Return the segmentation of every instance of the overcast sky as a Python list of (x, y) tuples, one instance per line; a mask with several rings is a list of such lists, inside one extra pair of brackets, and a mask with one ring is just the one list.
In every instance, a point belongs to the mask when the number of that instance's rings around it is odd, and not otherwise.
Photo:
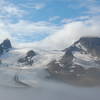
[(0, 0), (0, 42), (6, 38), (12, 39), (10, 40), (13, 41), (13, 44), (17, 44), (21, 46), (28, 46), (37, 45), (42, 47), (46, 47), (46, 48), (50, 47), (54, 49), (62, 49), (66, 47), (71, 44), (79, 38), (83, 36), (100, 36), (100, 0)]

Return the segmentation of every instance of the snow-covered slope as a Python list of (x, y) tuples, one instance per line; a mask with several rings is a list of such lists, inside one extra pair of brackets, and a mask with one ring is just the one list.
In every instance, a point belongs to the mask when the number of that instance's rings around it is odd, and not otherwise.
[[(87, 38), (83, 38), (81, 39), (73, 44), (73, 45), (63, 51), (51, 50), (46, 50), (34, 48), (13, 48), (7, 52), (3, 53), (4, 54), (0, 56), (0, 60), (3, 62), (0, 65), (0, 71), (2, 72), (1, 77), (2, 82), (5, 81), (8, 81), (3, 83), (5, 83), (5, 85), (11, 84), (11, 86), (16, 86), (16, 82), (17, 83), (17, 87), (21, 85), (33, 86), (34, 84), (32, 83), (38, 83), (38, 81), (40, 81), (44, 78), (48, 77), (49, 75), (49, 73), (54, 76), (57, 75), (58, 78), (60, 74), (62, 79), (63, 78), (67, 80), (73, 80), (73, 79), (77, 81), (77, 78), (81, 80), (82, 82), (84, 77), (85, 82), (88, 79), (85, 79), (87, 77), (92, 80), (93, 79), (89, 77), (94, 77), (93, 82), (96, 81), (96, 77), (99, 81), (100, 66), (100, 57), (96, 55), (99, 54), (98, 49), (99, 44), (97, 42), (100, 40), (97, 38), (91, 38), (87, 40)], [(34, 50), (36, 54), (36, 55), (32, 57), (33, 63), (34, 64), (30, 65), (26, 63), (22, 63), (18, 62), (20, 58), (25, 58), (26, 60), (26, 55), (29, 50)], [(94, 46), (91, 45), (91, 41), (92, 43)], [(99, 85), (100, 83), (100, 81), (99, 83), (97, 82)], [(83, 81), (82, 85), (84, 83)], [(4, 74), (4, 79), (3, 77)], [(96, 40), (96, 44), (95, 42)], [(5, 77), (6, 75), (7, 77)], [(7, 80), (5, 79), (7, 78)], [(90, 83), (92, 83), (91, 81)]]
[[(0, 71), (2, 72), (0, 76), (1, 80), (0, 84), (4, 84), (3, 83), (8, 86), (8, 85), (17, 87), (21, 85), (23, 86), (24, 85), (30, 86), (34, 85), (35, 82), (35, 85), (40, 79), (41, 81), (43, 77), (44, 78), (48, 76), (48, 74), (45, 69), (47, 68), (47, 64), (53, 60), (55, 59), (59, 59), (63, 54), (64, 53), (60, 51), (56, 52), (58, 51), (50, 51), (40, 50), (35, 49), (35, 52), (38, 54), (33, 58), (34, 62), (32, 66), (28, 65), (23, 65), (25, 64), (18, 63), (18, 59), (19, 59), (25, 56), (28, 51), (32, 49), (33, 48), (19, 48), (17, 49), (12, 49), (8, 52), (7, 52), (1, 56), (0, 57), (0, 58), (2, 62), (2, 64), (0, 64)], [(18, 83), (20, 84), (15, 84)], [(37, 79), (38, 81), (36, 81)]]
[(100, 85), (100, 55), (99, 57), (100, 53), (100, 38), (94, 37), (95, 38), (91, 37), (84, 37), (82, 38), (74, 43), (74, 44), (64, 50), (65, 52), (64, 56), (58, 61), (56, 60), (53, 61), (48, 64), (49, 67), (48, 70), (52, 76), (53, 76), (59, 79), (71, 84), (84, 85), (98, 85), (96, 84)]
[[(82, 54), (79, 52), (74, 52), (73, 55), (74, 55), (73, 64), (77, 64), (84, 67), (86, 69), (91, 68), (95, 68), (93, 67), (97, 68), (100, 68), (100, 65), (99, 58), (91, 56), (91, 54)], [(97, 61), (98, 61), (98, 62), (97, 63)]]

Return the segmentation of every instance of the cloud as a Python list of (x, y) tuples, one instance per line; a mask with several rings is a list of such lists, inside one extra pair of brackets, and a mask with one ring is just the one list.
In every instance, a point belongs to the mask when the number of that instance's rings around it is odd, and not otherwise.
[(85, 10), (80, 13), (91, 15), (90, 14), (92, 15), (97, 14), (99, 13), (100, 15), (100, 9), (99, 11), (100, 7), (100, 1), (98, 0), (83, 0), (85, 1), (81, 0), (74, 0), (76, 1), (72, 0), (66, 0), (66, 2), (70, 2), (68, 6), (69, 8), (74, 9), (83, 9)]
[(7, 24), (1, 21), (0, 22), (0, 41), (1, 43), (4, 39), (9, 38), (11, 38), (11, 34), (6, 30), (8, 30), (6, 26), (5, 28), (6, 25)]
[[(84, 7), (87, 8), (87, 11), (84, 10), (84, 13), (83, 11), (81, 12), (86, 14), (83, 16), (76, 17), (72, 19), (70, 18), (63, 18), (65, 19), (61, 20), (61, 17), (57, 16), (51, 17), (48, 22), (46, 21), (39, 21), (35, 22), (31, 20), (30, 21), (26, 19), (21, 19), (18, 17), (22, 17), (26, 18), (24, 16), (26, 12), (25, 9), (23, 10), (24, 7), (39, 10), (44, 8), (46, 4), (42, 3), (36, 3), (21, 5), (16, 5), (11, 2), (8, 2), (8, 0), (0, 0), (3, 2), (0, 2), (0, 24), (0, 41), (1, 41), (6, 38), (10, 38), (13, 42), (14, 43), (19, 43), (24, 46), (37, 46), (52, 49), (63, 49), (70, 45), (82, 36), (100, 36), (100, 29), (99, 27), (100, 23), (99, 18), (100, 20), (100, 16), (93, 16), (100, 13), (99, 12), (98, 5), (96, 6), (97, 1), (93, 0), (85, 0), (84, 2), (81, 0), (76, 0), (80, 6), (80, 7)], [(57, 20), (60, 19), (62, 24), (58, 25), (52, 23), (52, 22)], [(9, 21), (9, 17), (10, 19), (14, 19), (14, 17), (17, 17), (18, 20), (13, 23)], [(75, 8), (75, 6), (72, 7)], [(62, 0), (64, 1), (66, 0)], [(89, 4), (90, 2), (90, 6)], [(70, 3), (70, 0), (69, 1)], [(30, 17), (30, 14), (29, 15)], [(4, 20), (5, 19), (7, 20)]]
[[(4, 22), (0, 22), (0, 40), (2, 40), (6, 38), (10, 38), (13, 43), (15, 47), (35, 47), (49, 49), (63, 49), (69, 46), (74, 42), (78, 40), (80, 37), (87, 36), (96, 36), (100, 37), (100, 26), (99, 28), (100, 23), (99, 18), (100, 20), (100, 16), (90, 17), (84, 17), (82, 16), (78, 18), (83, 20), (77, 20), (67, 23), (66, 23), (62, 26), (58, 26), (49, 22), (41, 21), (37, 22), (33, 22), (22, 20), (18, 22), (13, 24), (11, 23)], [(40, 40), (35, 41), (33, 40), (37, 38)], [(86, 18), (85, 19), (85, 20), (82, 19)], [(39, 39), (41, 37), (43, 38)]]
[(6, 15), (13, 16), (22, 17), (23, 16), (25, 12), (19, 8), (12, 5), (8, 5), (10, 6), (4, 6), (2, 12), (4, 14), (8, 14)]
[(50, 18), (49, 21), (54, 21), (60, 19), (60, 16), (54, 16)]
[(98, 0), (88, 0), (87, 2), (83, 4), (83, 7), (87, 8), (85, 9), (87, 10), (82, 12), (88, 14), (91, 15), (89, 14), (93, 15), (100, 14), (100, 1)]
[(61, 23), (65, 23), (63, 24), (68, 23), (69, 23), (73, 21), (75, 19), (65, 18), (61, 20)]
[(45, 7), (45, 3), (36, 3), (32, 2), (34, 3), (21, 4), (20, 5), (21, 7), (34, 9), (39, 10), (44, 8)]
[(70, 23), (74, 21), (80, 21), (87, 20), (91, 18), (91, 16), (90, 16), (84, 15), (86, 16), (81, 16), (73, 18), (74, 19), (69, 18), (65, 18), (61, 20), (61, 24), (62, 23), (66, 24), (64, 23)]
[(0, 16), (5, 19), (6, 17), (6, 19), (16, 17), (21, 17), (25, 15), (25, 11), (23, 10), (18, 6), (10, 2), (7, 1), (9, 0), (1, 0), (0, 3)]
[(89, 36), (99, 36), (100, 38), (100, 29), (99, 24), (100, 26), (100, 22), (99, 20), (100, 16), (96, 17), (94, 17), (85, 21), (74, 21), (70, 23), (65, 24), (64, 26), (60, 31), (56, 32), (50, 36), (43, 40), (35, 44), (36, 45), (42, 44), (40, 46), (45, 48), (54, 49), (63, 49), (69, 46), (74, 42), (78, 40), (80, 37)]
[(37, 10), (39, 10), (45, 7), (45, 4), (40, 4), (42, 3), (38, 4), (34, 4), (33, 7), (34, 8)]
[(88, 9), (89, 10), (84, 13), (91, 14), (100, 14), (100, 6), (93, 6), (95, 7), (89, 6)]
[(28, 37), (25, 39), (26, 38), (22, 38), (27, 41), (28, 39), (27, 38), (29, 37), (31, 41), (31, 37), (33, 40), (33, 41), (37, 39), (35, 39), (36, 37), (41, 38), (43, 36), (44, 37), (49, 35), (59, 30), (60, 28), (60, 27), (54, 24), (49, 23), (44, 21), (34, 22), (26, 21), (22, 20), (17, 23), (15, 24), (9, 24), (9, 30), (11, 34), (12, 32), (13, 36), (17, 37), (15, 38), (24, 37)]
[(60, 30), (61, 27), (51, 23), (44, 21), (33, 22), (29, 21), (21, 20), (16, 23), (13, 23), (1, 21), (0, 24), (0, 36), (1, 36), (0, 40), (2, 40), (8, 37), (9, 38), (13, 41), (16, 42), (25, 42), (25, 43), (27, 42), (38, 41), (43, 39), (51, 34), (52, 34), (57, 31)]

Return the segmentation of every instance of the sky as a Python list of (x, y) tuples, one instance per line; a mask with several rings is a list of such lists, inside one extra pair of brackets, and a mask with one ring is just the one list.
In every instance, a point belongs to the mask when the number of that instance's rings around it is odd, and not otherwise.
[(47, 48), (57, 49), (61, 49), (65, 48), (70, 45), (75, 41), (79, 39), (80, 37), (85, 36), (100, 36), (100, 0), (0, 0), (0, 41), (1, 43), (4, 39), (8, 38), (12, 41), (14, 46), (22, 47), (25, 46), (37, 46)]

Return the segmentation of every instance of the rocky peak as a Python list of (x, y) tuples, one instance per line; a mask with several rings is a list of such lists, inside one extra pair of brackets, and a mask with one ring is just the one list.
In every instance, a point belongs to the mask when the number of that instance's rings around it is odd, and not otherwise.
[(12, 47), (11, 43), (9, 39), (4, 40), (1, 44), (1, 46), (3, 49), (7, 49), (12, 48)]
[(31, 50), (27, 52), (26, 57), (30, 57), (31, 58), (37, 54), (32, 50)]
[(80, 38), (80, 40), (74, 43), (75, 47), (77, 44), (80, 44), (80, 47), (82, 49), (81, 47), (84, 47), (87, 51), (87, 53), (89, 53), (93, 55), (94, 56), (100, 57), (100, 38), (98, 37), (82, 37), (84, 38)]
[(73, 56), (72, 52), (68, 51), (66, 51), (64, 55), (60, 61), (60, 63), (61, 63), (66, 66), (70, 66), (72, 64)]
[(82, 52), (85, 53), (89, 53), (93, 56), (95, 56), (100, 57), (100, 38), (98, 37), (83, 37), (81, 38), (72, 45), (64, 50), (65, 51), (75, 52), (75, 51), (79, 52), (79, 50), (82, 54)]
[(5, 50), (6, 52), (9, 51), (10, 47), (11, 49), (12, 47), (11, 43), (9, 39), (7, 39), (3, 41), (0, 45), (0, 55), (2, 55)]
[(81, 38), (76, 42), (73, 44), (78, 44), (79, 43), (86, 47), (87, 48), (95, 48), (96, 46), (100, 46), (100, 38), (98, 37), (83, 37)]
[(33, 57), (37, 55), (36, 54), (33, 50), (31, 50), (27, 52), (25, 57), (19, 59), (18, 62), (19, 63), (21, 63), (25, 65), (32, 65), (34, 61), (33, 62)]
[(71, 83), (72, 84), (74, 83), (78, 85), (83, 85), (84, 82), (86, 86), (87, 85), (92, 85), (99, 84), (100, 86), (100, 76), (99, 78), (100, 74), (100, 38), (98, 37), (83, 37), (81, 38), (72, 45), (64, 50), (65, 53), (60, 60), (55, 60), (49, 63), (48, 66), (48, 71), (52, 77), (53, 76), (55, 78), (62, 80), (65, 82)]

